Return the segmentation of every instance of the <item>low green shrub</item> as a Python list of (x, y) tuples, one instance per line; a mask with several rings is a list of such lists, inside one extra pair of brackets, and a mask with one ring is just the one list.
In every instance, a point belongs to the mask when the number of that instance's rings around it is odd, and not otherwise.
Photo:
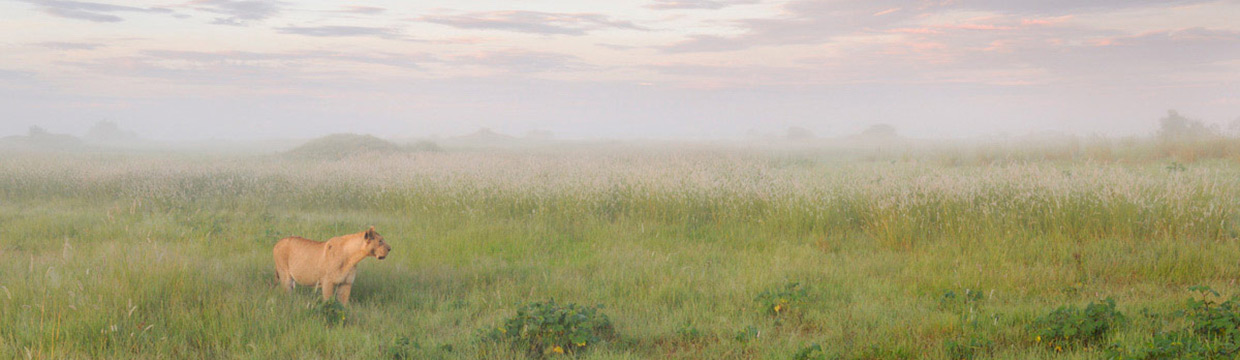
[(1073, 306), (1063, 306), (1035, 320), (1030, 326), (1037, 342), (1053, 348), (1057, 351), (1061, 351), (1066, 347), (1096, 343), (1104, 338), (1109, 331), (1125, 321), (1125, 317), (1116, 308), (1115, 300), (1108, 298), (1099, 302), (1091, 303), (1083, 309)]
[(758, 303), (760, 309), (765, 313), (776, 317), (788, 313), (801, 305), (808, 296), (808, 290), (796, 282), (791, 282), (781, 286), (768, 289), (759, 294), (754, 300)]
[(313, 308), (313, 312), (324, 319), (329, 325), (338, 325), (344, 323), (347, 318), (346, 310), (343, 305), (336, 301), (328, 301), (324, 302), (320, 302)]
[(1240, 356), (1240, 297), (1233, 296), (1221, 303), (1213, 299), (1222, 295), (1207, 286), (1194, 286), (1189, 289), (1200, 294), (1200, 298), (1191, 298), (1186, 301), (1184, 307), (1171, 313), (1169, 318), (1183, 325), (1178, 329), (1156, 332), (1151, 340), (1134, 349), (1127, 351), (1118, 345), (1113, 345), (1109, 351), (1112, 358), (1140, 360), (1169, 359), (1233, 359)]
[(485, 333), (488, 339), (507, 341), (515, 346), (523, 348), (530, 355), (540, 357), (551, 354), (577, 353), (593, 345), (615, 338), (615, 330), (609, 318), (601, 312), (601, 306), (582, 306), (575, 304), (558, 304), (553, 299), (545, 302), (536, 302), (525, 305), (518, 309), (516, 316), (508, 319), (500, 326)]

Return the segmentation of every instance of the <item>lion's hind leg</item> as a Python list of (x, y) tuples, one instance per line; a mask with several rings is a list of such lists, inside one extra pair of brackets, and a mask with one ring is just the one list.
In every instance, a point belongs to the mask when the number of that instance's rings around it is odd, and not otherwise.
[(276, 271), (277, 285), (281, 288), (286, 292), (291, 293), (295, 285), (295, 281), (292, 277), (290, 273), (286, 271), (282, 272), (277, 266)]

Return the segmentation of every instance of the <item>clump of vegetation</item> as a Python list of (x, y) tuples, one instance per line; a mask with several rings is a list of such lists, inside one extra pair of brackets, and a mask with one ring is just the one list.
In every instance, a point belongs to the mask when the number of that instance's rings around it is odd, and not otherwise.
[(994, 345), (993, 341), (977, 334), (974, 335), (946, 341), (945, 345), (948, 356), (952, 359), (975, 359), (979, 354), (988, 350)]
[(516, 316), (508, 319), (500, 326), (487, 332), (486, 339), (507, 341), (517, 347), (523, 348), (531, 356), (540, 357), (553, 354), (575, 354), (589, 347), (614, 338), (616, 334), (610, 319), (600, 311), (602, 306), (581, 306), (573, 303), (559, 304), (552, 300), (530, 303), (518, 309)]
[(373, 154), (391, 154), (405, 152), (405, 149), (391, 142), (370, 135), (350, 134), (333, 134), (312, 140), (287, 152), (289, 156), (297, 158), (323, 160), (337, 160), (360, 155)]
[(972, 359), (990, 350), (994, 342), (982, 334), (986, 333), (984, 328), (992, 322), (982, 320), (983, 312), (978, 310), (985, 297), (982, 292), (966, 288), (958, 292), (954, 290), (947, 290), (939, 299), (939, 306), (941, 310), (955, 313), (959, 316), (962, 327), (962, 333), (956, 337), (944, 341), (944, 346), (949, 357), (953, 359)]
[(397, 360), (422, 359), (438, 359), (445, 358), (445, 353), (451, 353), (454, 348), (450, 345), (442, 345), (438, 347), (425, 347), (417, 341), (413, 340), (406, 336), (396, 336), (382, 347), (382, 355), (387, 358)]
[(388, 344), (384, 348), (384, 355), (388, 358), (398, 360), (413, 359), (416, 352), (420, 350), (421, 346), (415, 341), (410, 340), (408, 337), (402, 336), (397, 336)]
[(688, 341), (693, 341), (698, 340), (702, 338), (704, 334), (697, 327), (692, 324), (686, 324), (677, 331), (678, 336), (682, 339)]
[(808, 291), (797, 282), (791, 282), (781, 286), (768, 289), (759, 294), (754, 300), (758, 303), (760, 309), (766, 314), (777, 317), (788, 313), (801, 306), (803, 302), (808, 296)]
[(1108, 298), (1099, 302), (1091, 303), (1083, 309), (1073, 306), (1062, 306), (1048, 314), (1035, 320), (1031, 327), (1035, 337), (1035, 342), (1041, 343), (1058, 351), (1062, 351), (1067, 346), (1094, 344), (1102, 340), (1110, 330), (1116, 327), (1125, 321), (1123, 314), (1117, 310), (1115, 300)]
[(336, 301), (329, 301), (325, 302), (320, 302), (313, 308), (313, 312), (321, 317), (330, 325), (338, 325), (343, 323), (347, 318), (346, 310), (343, 305)]
[(734, 337), (734, 340), (741, 343), (746, 343), (761, 336), (761, 333), (759, 329), (751, 325), (737, 332)]
[(832, 360), (842, 358), (837, 354), (832, 354), (825, 351), (821, 345), (817, 343), (814, 343), (802, 348), (795, 353), (792, 358), (794, 360)]
[(1189, 298), (1182, 309), (1172, 312), (1170, 318), (1179, 324), (1183, 324), (1181, 328), (1170, 331), (1158, 331), (1149, 342), (1129, 352), (1125, 353), (1123, 348), (1117, 345), (1111, 347), (1111, 357), (1127, 359), (1233, 359), (1240, 355), (1240, 297), (1234, 296), (1223, 302), (1215, 301), (1221, 294), (1206, 286), (1193, 286), (1189, 290), (1200, 293), (1201, 298)]
[(983, 293), (969, 289), (964, 289), (959, 293), (953, 290), (947, 290), (939, 300), (939, 307), (944, 310), (958, 310), (965, 309), (981, 301), (984, 297)]

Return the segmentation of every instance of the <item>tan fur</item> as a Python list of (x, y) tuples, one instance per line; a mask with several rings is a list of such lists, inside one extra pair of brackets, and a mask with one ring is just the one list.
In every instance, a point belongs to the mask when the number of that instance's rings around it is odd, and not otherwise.
[(365, 258), (373, 256), (381, 260), (387, 256), (392, 248), (384, 242), (383, 237), (375, 232), (373, 225), (368, 231), (335, 237), (323, 242), (297, 237), (283, 238), (273, 248), (277, 281), (281, 287), (290, 293), (295, 284), (321, 286), (323, 300), (330, 300), (333, 295), (338, 295), (340, 303), (347, 305), (356, 273), (356, 265)]

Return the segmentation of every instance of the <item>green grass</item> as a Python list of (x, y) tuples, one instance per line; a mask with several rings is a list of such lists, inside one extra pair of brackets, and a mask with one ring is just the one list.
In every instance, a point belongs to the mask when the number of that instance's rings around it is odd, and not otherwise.
[[(523, 358), (521, 350), (481, 339), (524, 304), (553, 298), (559, 302), (603, 306), (619, 337), (577, 356), (592, 359), (695, 358), (789, 358), (817, 343), (826, 358), (950, 358), (952, 342), (982, 339), (977, 358), (1100, 358), (1106, 353), (1100, 346), (1079, 346), (1061, 353), (1036, 342), (1028, 324), (1057, 308), (1113, 298), (1130, 321), (1108, 333), (1102, 343), (1131, 347), (1149, 341), (1159, 322), (1137, 315), (1143, 310), (1170, 311), (1192, 296), (1187, 287), (1204, 283), (1225, 294), (1240, 293), (1233, 280), (1240, 276), (1240, 163), (1221, 159), (1185, 163), (1183, 169), (1168, 166), (1172, 160), (1109, 162), (1054, 160), (981, 161), (962, 164), (918, 160), (841, 160), (817, 151), (664, 146), (653, 149), (582, 148), (569, 151), (517, 150), (370, 155), (338, 161), (299, 161), (282, 157), (145, 154), (126, 155), (5, 153), (0, 161), (0, 358), (379, 358), (402, 337), (416, 344), (415, 358)], [(362, 262), (350, 305), (339, 324), (319, 312), (318, 296), (304, 287), (288, 297), (275, 287), (270, 248), (281, 237), (296, 235), (320, 239), (363, 230), (373, 224), (394, 248), (387, 260)], [(758, 295), (798, 282), (805, 291), (787, 311), (774, 315)], [(946, 293), (982, 295), (964, 300), (944, 299)]]

